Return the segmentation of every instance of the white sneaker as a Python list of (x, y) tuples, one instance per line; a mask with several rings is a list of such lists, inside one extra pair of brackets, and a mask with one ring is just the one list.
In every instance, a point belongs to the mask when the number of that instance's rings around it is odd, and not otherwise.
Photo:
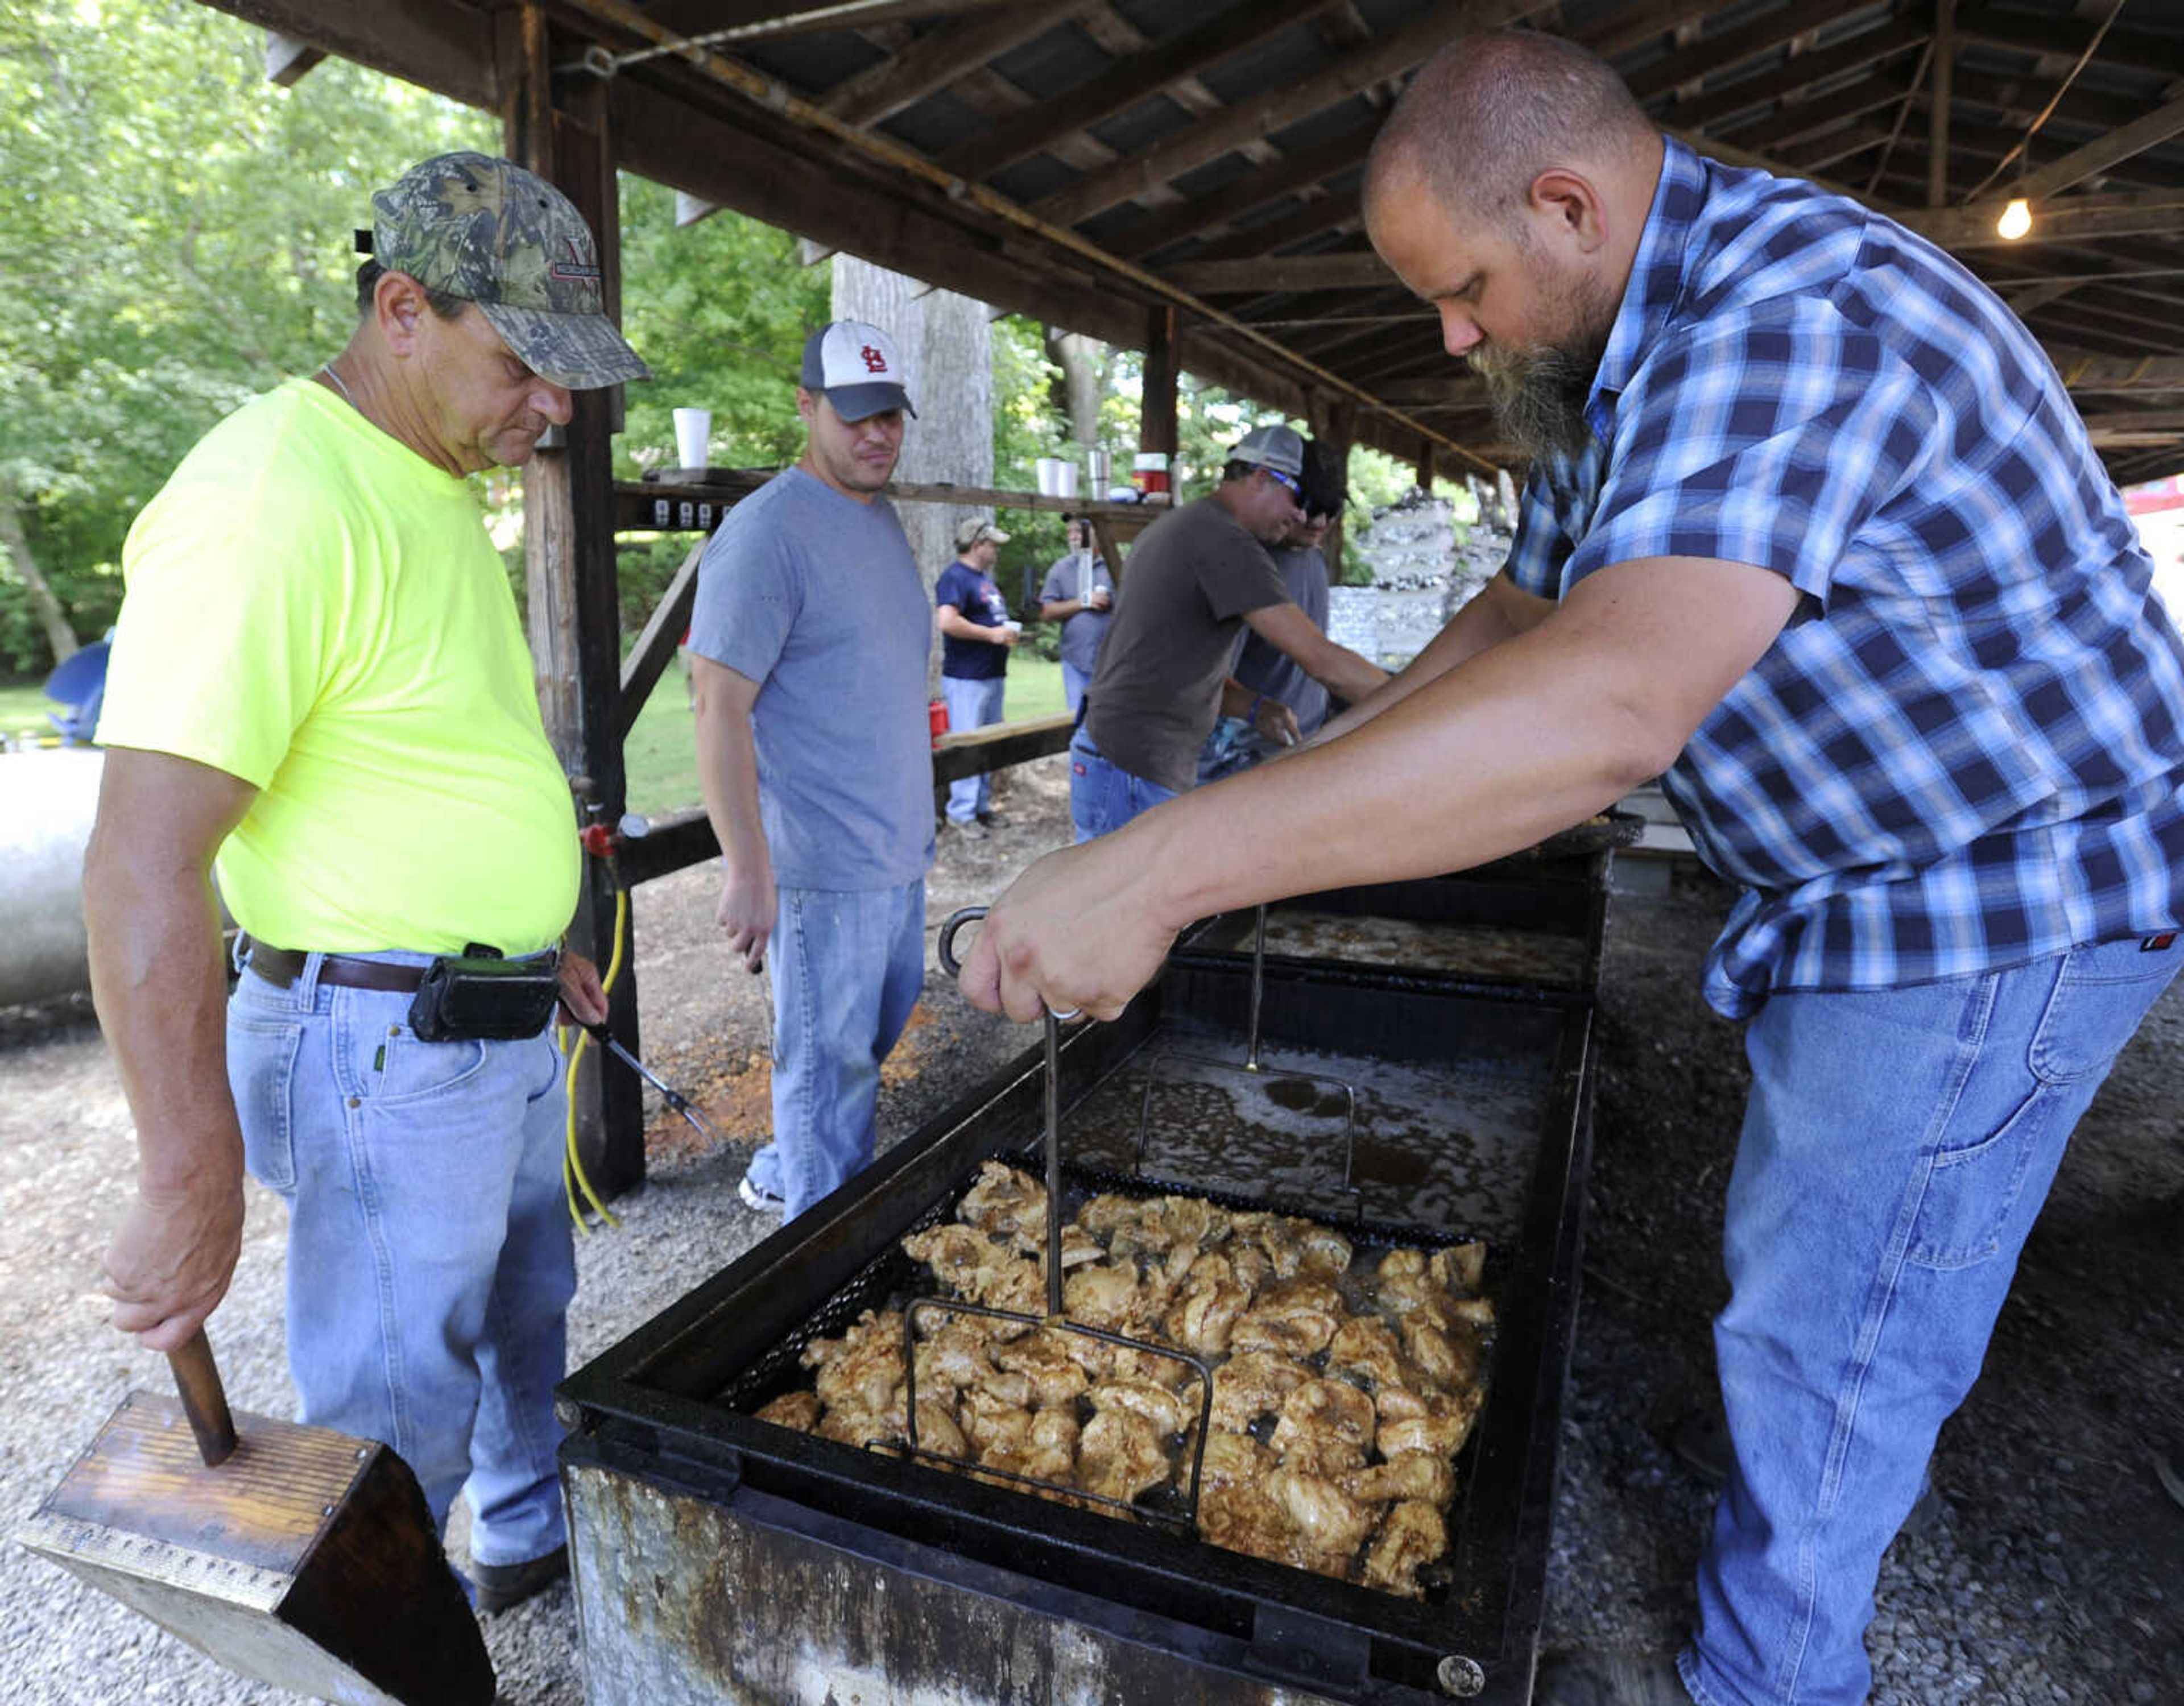
[(738, 1196), (746, 1207), (756, 1213), (780, 1214), (785, 1211), (785, 1198), (760, 1185), (747, 1173), (738, 1183)]

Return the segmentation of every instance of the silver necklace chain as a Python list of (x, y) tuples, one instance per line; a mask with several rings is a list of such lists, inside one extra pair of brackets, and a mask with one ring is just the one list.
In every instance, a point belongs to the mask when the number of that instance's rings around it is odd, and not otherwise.
[(330, 363), (322, 364), (320, 371), (327, 377), (348, 404), (361, 412), (348, 387)]

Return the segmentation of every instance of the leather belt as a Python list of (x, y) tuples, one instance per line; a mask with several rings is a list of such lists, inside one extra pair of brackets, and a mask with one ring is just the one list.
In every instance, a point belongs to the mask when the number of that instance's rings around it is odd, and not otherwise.
[[(419, 988), (424, 967), (387, 962), (352, 956), (330, 954), (322, 956), (318, 978), (323, 984), (396, 993), (415, 993)], [(277, 988), (289, 988), (303, 975), (309, 954), (278, 948), (248, 939), (248, 967)]]

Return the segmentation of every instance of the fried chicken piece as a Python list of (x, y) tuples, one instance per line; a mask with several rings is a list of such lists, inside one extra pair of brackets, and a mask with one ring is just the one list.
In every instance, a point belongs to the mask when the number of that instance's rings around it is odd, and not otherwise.
[(1259, 1295), (1236, 1322), (1230, 1334), (1231, 1351), (1272, 1350), (1300, 1358), (1327, 1349), (1340, 1323), (1348, 1317), (1334, 1287), (1320, 1279), (1299, 1278), (1278, 1282)]
[(1150, 1206), (1145, 1200), (1114, 1193), (1102, 1193), (1086, 1202), (1075, 1218), (1077, 1224), (1095, 1238), (1112, 1240), (1118, 1232), (1138, 1226)]
[(1211, 1424), (1217, 1430), (1243, 1433), (1261, 1416), (1279, 1411), (1288, 1395), (1312, 1377), (1311, 1372), (1285, 1355), (1262, 1350), (1235, 1355), (1216, 1369)]
[(1384, 1252), (1376, 1271), (1381, 1280), (1425, 1277), (1429, 1272), (1429, 1261), (1424, 1252), (1412, 1247), (1396, 1247)]
[(1346, 1491), (1362, 1503), (1378, 1505), (1394, 1500), (1420, 1502), (1436, 1509), (1446, 1508), (1454, 1494), (1454, 1470), (1446, 1458), (1427, 1452), (1403, 1452), (1371, 1466), (1352, 1471), (1340, 1481)]
[(1446, 1458), (1454, 1456), (1466, 1441), (1481, 1406), (1484, 1395), (1476, 1387), (1456, 1393), (1428, 1395), (1424, 1402), (1424, 1413), (1390, 1419), (1383, 1408), (1378, 1442), (1382, 1453), (1390, 1459), (1405, 1452), (1428, 1452)]
[(806, 1390), (785, 1393), (760, 1407), (755, 1413), (755, 1419), (801, 1432), (811, 1432), (820, 1419), (822, 1403), (816, 1391)]
[(1362, 1376), (1377, 1387), (1410, 1386), (1418, 1372), (1405, 1357), (1394, 1332), (1384, 1324), (1370, 1317), (1351, 1317), (1338, 1328), (1329, 1346), (1328, 1373)]
[(1179, 1434), (1197, 1413), (1195, 1384), (1188, 1398), (1161, 1385), (1138, 1380), (1114, 1380), (1091, 1387), (1088, 1397), (1100, 1412), (1116, 1408), (1134, 1413), (1147, 1421), (1163, 1437)]
[(1043, 1243), (1046, 1208), (1046, 1193), (1043, 1184), (1027, 1173), (994, 1158), (983, 1162), (978, 1178), (958, 1204), (956, 1220), (1026, 1248), (1023, 1240), (1035, 1237)]
[(1376, 1436), (1376, 1418), (1372, 1401), (1357, 1388), (1340, 1380), (1318, 1379), (1306, 1381), (1287, 1396), (1268, 1445), (1288, 1463), (1301, 1463), (1319, 1475), (1345, 1472), (1361, 1466)]
[(1226, 1252), (1235, 1282), (1254, 1297), (1273, 1282), (1275, 1277), (1273, 1264), (1262, 1248), (1256, 1243), (1231, 1243)]
[(970, 1443), (978, 1448), (981, 1462), (1005, 1468), (1016, 1468), (1029, 1452), (1033, 1412), (978, 1387), (966, 1391), (957, 1417)]
[(1412, 1598), (1423, 1597), (1423, 1590), (1416, 1580), (1417, 1569), (1440, 1557), (1448, 1549), (1446, 1524), (1434, 1504), (1417, 1500), (1405, 1500), (1392, 1506), (1372, 1543), (1363, 1563), (1362, 1579), (1367, 1585)]
[(1451, 1320), (1480, 1330), (1490, 1329), (1496, 1319), (1494, 1306), (1490, 1299), (1481, 1297), (1451, 1297), (1447, 1308)]
[(996, 1367), (979, 1379), (969, 1391), (981, 1393), (996, 1403), (1028, 1412), (1033, 1408), (1036, 1389), (1034, 1381), (1025, 1373)]
[(861, 1448), (892, 1444), (901, 1440), (903, 1431), (900, 1422), (852, 1404), (838, 1407), (829, 1406), (814, 1430), (819, 1436)]
[(958, 1223), (948, 1223), (904, 1237), (900, 1246), (911, 1258), (929, 1267), (942, 1286), (962, 1296), (974, 1296), (974, 1274), (1006, 1257), (1010, 1252), (983, 1229)]
[[(916, 1346), (915, 1352), (916, 1380), (921, 1391), (944, 1386), (952, 1391), (970, 1386), (993, 1373), (995, 1366), (988, 1354), (989, 1335), (981, 1330), (989, 1324), (983, 1317), (961, 1316), (944, 1319), (944, 1324)], [(921, 1323), (935, 1319), (931, 1313), (920, 1313)]]
[[(1293, 1521), (1306, 1553), (1340, 1562), (1331, 1573), (1340, 1574), (1373, 1527), (1373, 1513), (1331, 1480), (1284, 1463), (1268, 1475), (1264, 1483), (1268, 1497)], [(1297, 1560), (1312, 1568), (1321, 1567), (1306, 1558)]]
[(803, 1365), (816, 1369), (815, 1391), (828, 1410), (855, 1409), (882, 1415), (899, 1409), (905, 1359), (901, 1313), (866, 1311), (839, 1339), (816, 1339), (801, 1355)]
[[(978, 1269), (972, 1276), (975, 1284), (966, 1291), (972, 1300), (994, 1307), (1043, 1318), (1046, 1310), (1045, 1275), (1041, 1263), (1027, 1257), (1007, 1256), (997, 1263)], [(1014, 1337), (1031, 1330), (1027, 1324), (989, 1321), (986, 1324), (993, 1337)]]
[(1208, 1489), (1256, 1484), (1273, 1465), (1273, 1455), (1247, 1434), (1216, 1430), (1208, 1434), (1200, 1469), (1201, 1503)]
[(1083, 1336), (1042, 1328), (996, 1349), (993, 1358), (1000, 1368), (1026, 1378), (1031, 1389), (1030, 1401), (1040, 1409), (1068, 1404), (1087, 1391), (1089, 1382), (1087, 1372), (1062, 1341), (1081, 1340)]
[(1117, 1406), (1100, 1409), (1081, 1431), (1078, 1452), (1078, 1485), (1087, 1492), (1126, 1503), (1168, 1479), (1173, 1466), (1153, 1424), (1131, 1410)]
[(972, 1456), (969, 1443), (956, 1421), (952, 1409), (938, 1401), (921, 1397), (916, 1407), (917, 1443), (919, 1449), (948, 1457), (967, 1460)]
[(1474, 1241), (1446, 1247), (1434, 1253), (1429, 1263), (1429, 1276), (1445, 1290), (1460, 1299), (1478, 1296), (1483, 1279), (1486, 1247), (1483, 1242)]
[(1217, 1356), (1228, 1351), (1234, 1327), (1251, 1302), (1250, 1293), (1232, 1281), (1218, 1280), (1204, 1285), (1187, 1285), (1182, 1298), (1170, 1307), (1162, 1319), (1162, 1330), (1167, 1338), (1203, 1355)]
[(1253, 1212), (1232, 1217), (1231, 1238), (1255, 1242), (1263, 1249), (1277, 1276), (1285, 1280), (1303, 1274), (1332, 1276), (1346, 1270), (1354, 1253), (1348, 1240), (1332, 1229), (1300, 1217)]
[(1080, 1432), (1075, 1414), (1068, 1409), (1045, 1409), (1035, 1413), (1031, 1421), (1024, 1472), (1039, 1479), (1066, 1485), (1075, 1481)]
[(1400, 1272), (1390, 1275), (1384, 1263), (1376, 1280), (1374, 1296), (1379, 1307), (1399, 1324), (1416, 1318), (1445, 1331), (1454, 1318), (1455, 1300), (1426, 1274)]
[(1228, 1237), (1231, 1218), (1229, 1212), (1201, 1198), (1171, 1195), (1155, 1199), (1140, 1222), (1145, 1237), (1161, 1245), (1163, 1252), (1182, 1246), (1198, 1251)]
[(1064, 1292), (1065, 1312), (1070, 1319), (1111, 1330), (1124, 1330), (1141, 1302), (1139, 1280), (1134, 1266), (1107, 1262), (1081, 1268), (1067, 1278)]
[[(1208, 1542), (1229, 1550), (1277, 1562), (1289, 1562), (1301, 1546), (1295, 1522), (1268, 1495), (1262, 1478), (1203, 1486), (1197, 1509), (1198, 1530)], [(1217, 1434), (1209, 1439), (1208, 1457), (1211, 1460), (1212, 1439), (1223, 1437)]]
[(1430, 1385), (1451, 1391), (1476, 1383), (1481, 1358), (1478, 1341), (1471, 1332), (1460, 1327), (1447, 1332), (1414, 1315), (1405, 1318), (1402, 1324), (1403, 1340), (1410, 1357)]
[(1110, 1364), (1101, 1378), (1145, 1382), (1173, 1390), (1198, 1379), (1197, 1368), (1180, 1357), (1138, 1346), (1110, 1346)]

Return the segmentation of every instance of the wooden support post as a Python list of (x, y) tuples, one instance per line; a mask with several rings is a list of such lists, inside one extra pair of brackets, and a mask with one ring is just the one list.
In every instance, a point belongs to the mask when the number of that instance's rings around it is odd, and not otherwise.
[(1432, 439), (1422, 437), (1418, 441), (1415, 460), (1416, 464), (1417, 484), (1421, 490), (1430, 495), (1435, 477), (1435, 445)]
[(1158, 452), (1174, 458), (1178, 449), (1177, 389), (1180, 357), (1179, 311), (1173, 304), (1162, 304), (1149, 309), (1142, 389), (1139, 450), (1148, 453)]
[(1946, 205), (1947, 198), (1947, 172), (1952, 113), (1954, 52), (1953, 24), (1954, 0), (1935, 0), (1936, 14), (1931, 66), (1927, 204), (1936, 209)]
[[(579, 794), (578, 808), (613, 826), (626, 809), (620, 695), (619, 612), (614, 552), (611, 433), (619, 413), (619, 392), (576, 392), (562, 446), (538, 449), (523, 470), (530, 639), (546, 732)], [(619, 299), (617, 196), (602, 85), (589, 78), (571, 81), (556, 103), (546, 16), (542, 6), (526, 3), (521, 14), (521, 59), (505, 118), (508, 153), (563, 190), (592, 227), (599, 248), (610, 313)], [(644, 1168), (642, 1085), (627, 1067), (588, 1049), (576, 1088), (578, 1157), (591, 1185), (604, 1199), (641, 1183)], [(587, 856), (570, 941), (605, 971), (615, 954), (616, 884), (604, 862)], [(609, 1023), (614, 1034), (634, 1054), (638, 1046), (632, 928), (626, 929)]]
[[(1340, 404), (1330, 408), (1320, 429), (1316, 433), (1330, 463), (1344, 471), (1346, 490), (1351, 450), (1354, 445), (1356, 410), (1353, 404)], [(1332, 583), (1341, 584), (1343, 577), (1343, 553), (1345, 537), (1345, 514), (1338, 510), (1322, 543), (1322, 555), (1329, 567)]]

